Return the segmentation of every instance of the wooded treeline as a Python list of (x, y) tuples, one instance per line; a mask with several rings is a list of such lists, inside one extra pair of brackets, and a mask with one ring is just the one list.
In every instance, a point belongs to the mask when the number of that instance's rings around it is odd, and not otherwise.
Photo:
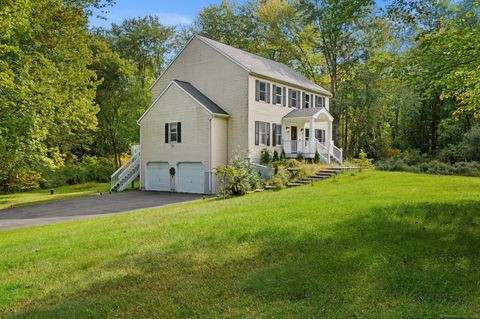
[(393, 0), (382, 3), (381, 7), (372, 0), (340, 0), (250, 1), (243, 5), (227, 1), (203, 8), (192, 26), (169, 27), (162, 24), (158, 17), (150, 16), (126, 20), (107, 29), (89, 28), (88, 18), (115, 4), (110, 1), (94, 0), (5, 0), (0, 3), (0, 192), (70, 183), (91, 179), (106, 180), (112, 169), (120, 164), (131, 143), (138, 141), (137, 119), (150, 104), (149, 86), (191, 35), (196, 33), (289, 65), (333, 93), (331, 112), (335, 118), (335, 139), (348, 156), (356, 156), (362, 149), (375, 160), (414, 150), (428, 157), (453, 162), (480, 159), (480, 11), (478, 0), (449, 1), (431, 0)]

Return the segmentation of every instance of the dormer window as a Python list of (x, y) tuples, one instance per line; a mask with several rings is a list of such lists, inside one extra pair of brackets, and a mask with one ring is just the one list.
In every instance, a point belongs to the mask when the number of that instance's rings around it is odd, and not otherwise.
[(270, 84), (264, 81), (256, 80), (256, 93), (255, 91), (256, 100), (261, 102), (270, 103)]

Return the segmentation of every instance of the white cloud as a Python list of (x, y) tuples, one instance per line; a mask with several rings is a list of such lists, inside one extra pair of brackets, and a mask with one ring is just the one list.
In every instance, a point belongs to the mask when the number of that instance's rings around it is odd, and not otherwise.
[(192, 23), (193, 21), (189, 16), (181, 14), (176, 13), (162, 12), (158, 12), (154, 14), (159, 17), (161, 23), (165, 25), (173, 26), (176, 25), (184, 25)]

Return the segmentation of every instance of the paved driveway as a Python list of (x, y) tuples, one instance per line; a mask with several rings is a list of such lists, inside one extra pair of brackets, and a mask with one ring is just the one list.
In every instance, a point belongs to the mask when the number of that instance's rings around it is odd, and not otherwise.
[(48, 203), (17, 207), (0, 210), (0, 230), (37, 225), (41, 225), (54, 223), (62, 221), (75, 220), (94, 217), (103, 215), (136, 210), (144, 208), (164, 206), (184, 202), (195, 200), (203, 197), (203, 195), (185, 194), (158, 192), (126, 191), (128, 192), (99, 195), (94, 195), (73, 199), (57, 201)]

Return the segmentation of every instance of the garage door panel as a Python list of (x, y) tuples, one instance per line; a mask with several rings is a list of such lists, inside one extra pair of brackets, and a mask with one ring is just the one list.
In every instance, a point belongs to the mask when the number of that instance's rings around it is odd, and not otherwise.
[(205, 171), (202, 163), (195, 163), (179, 163), (178, 168), (178, 186), (177, 191), (187, 193), (205, 193)]
[(170, 178), (169, 169), (170, 167), (168, 163), (164, 162), (152, 162), (147, 164), (146, 174), (147, 184), (147, 190), (158, 191), (170, 191)]

